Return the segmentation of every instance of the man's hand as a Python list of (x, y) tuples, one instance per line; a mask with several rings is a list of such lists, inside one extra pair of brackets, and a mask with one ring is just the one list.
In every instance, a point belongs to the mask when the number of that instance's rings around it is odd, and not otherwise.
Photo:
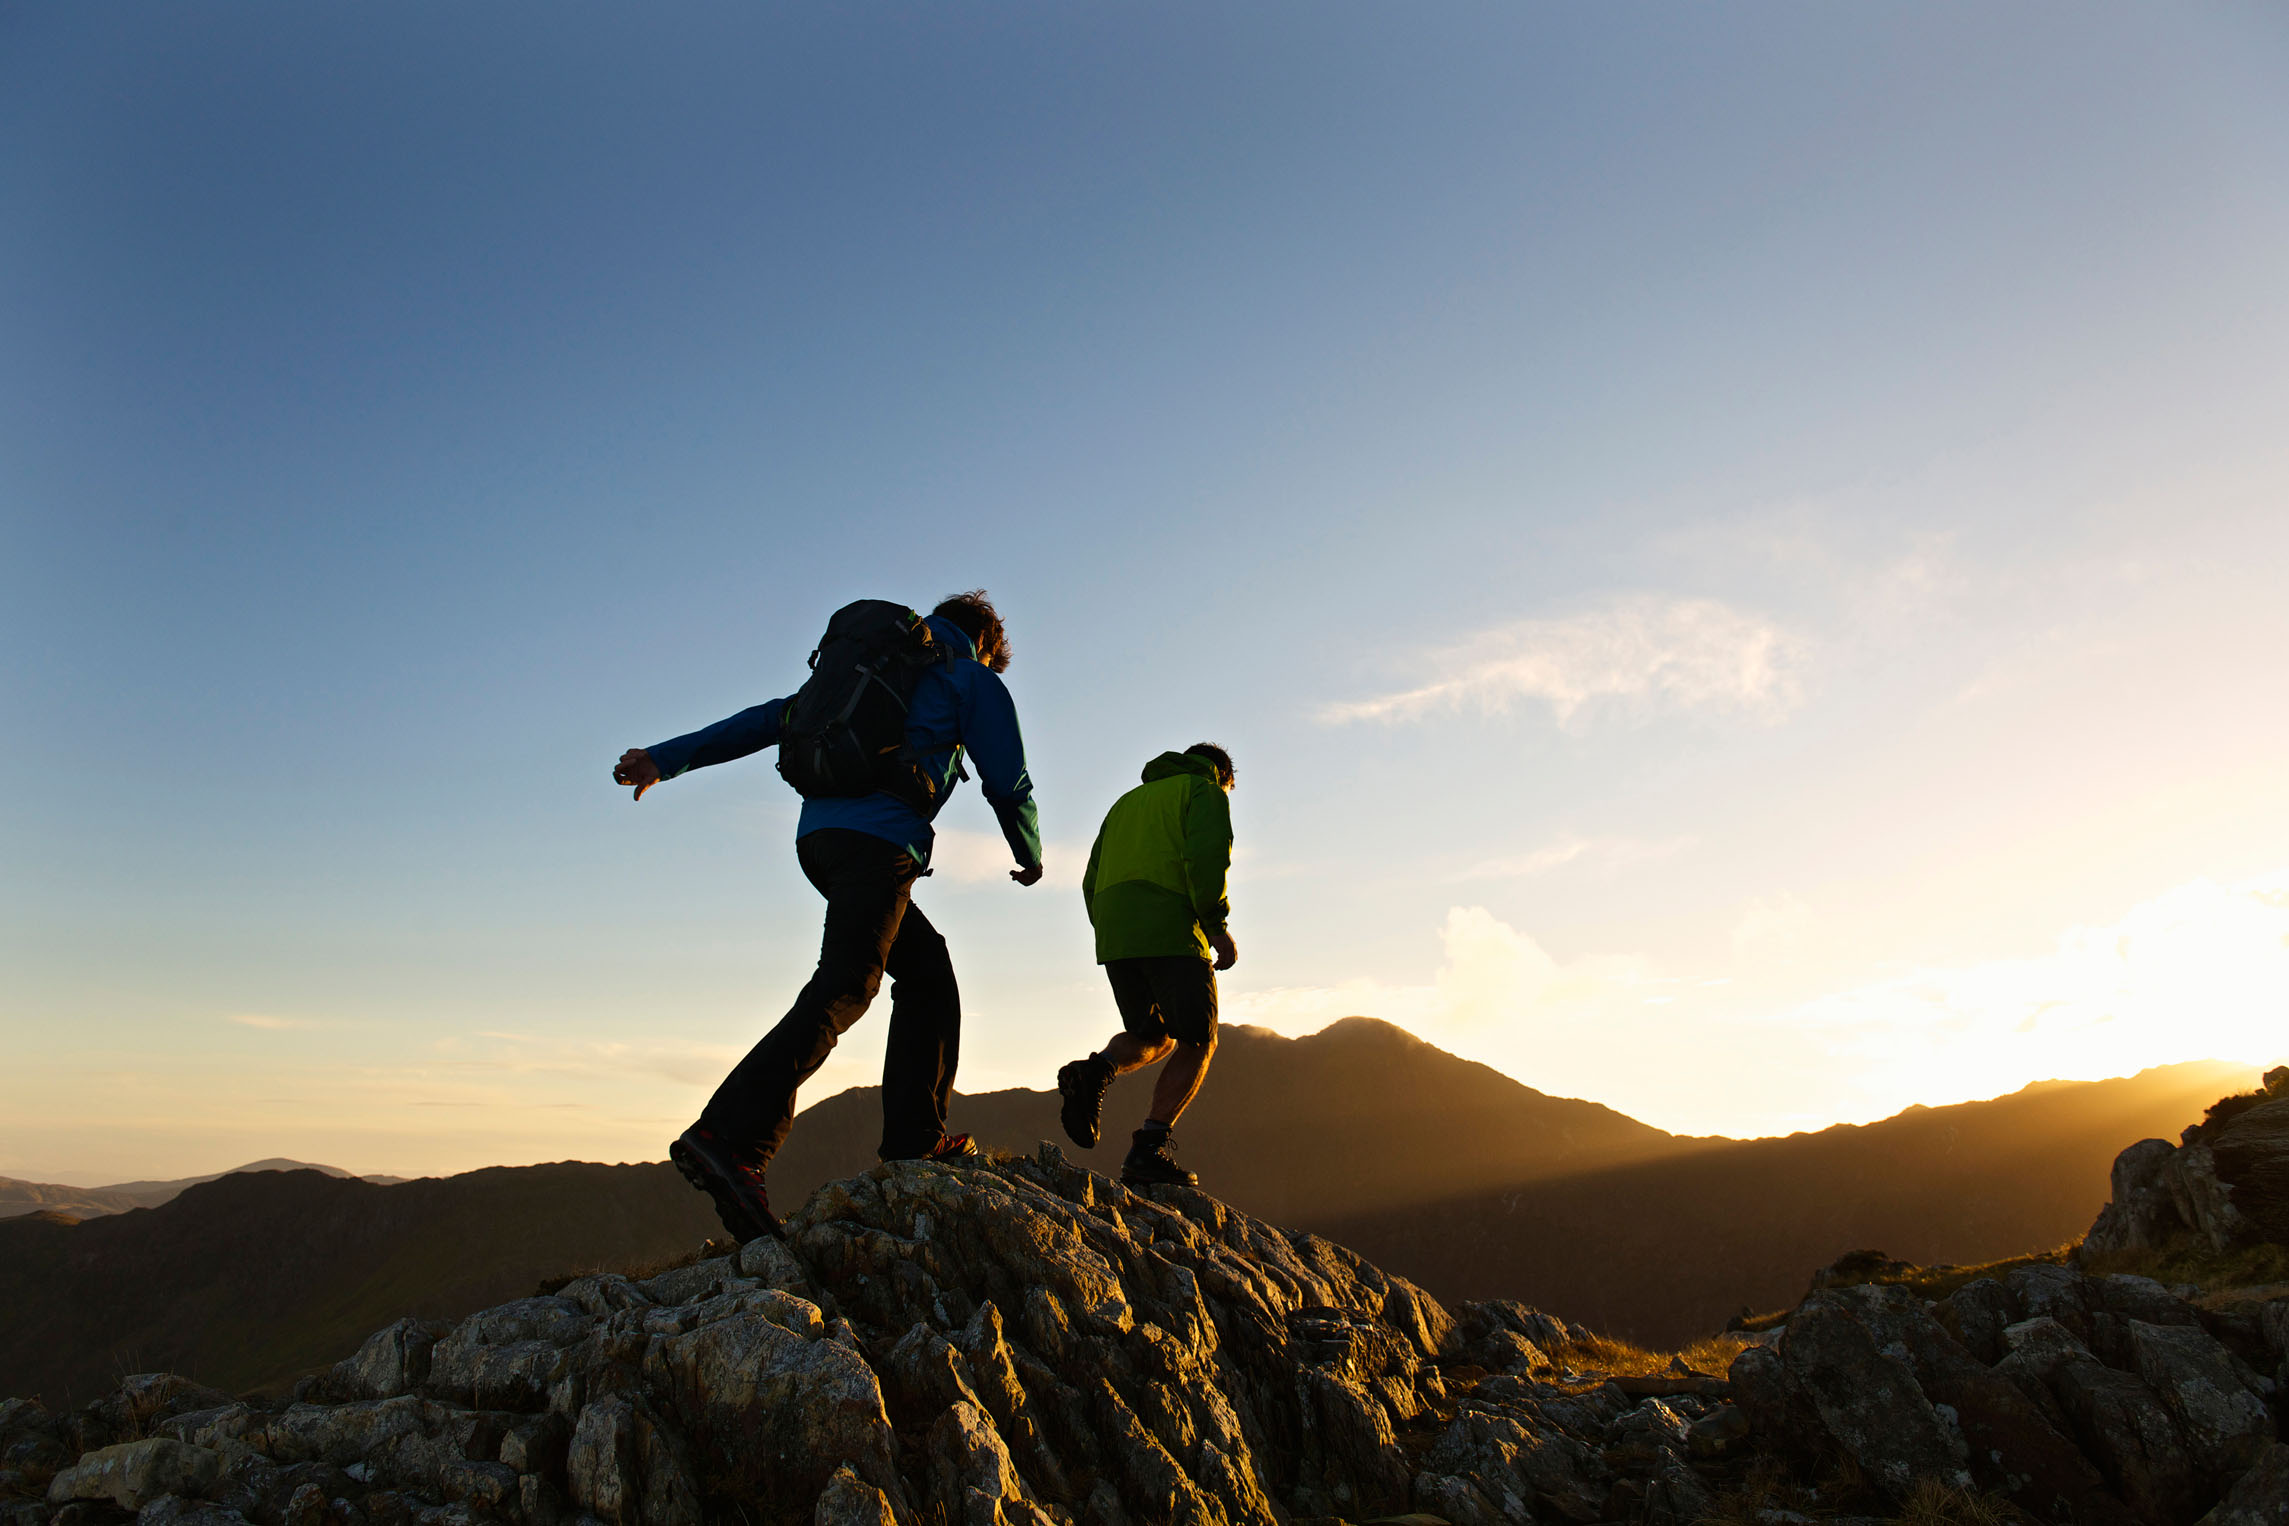
[(1038, 864), (1030, 867), (1012, 870), (1009, 877), (1020, 886), (1030, 886), (1040, 881), (1044, 872), (1044, 867)]
[(646, 750), (640, 747), (626, 750), (611, 772), (615, 784), (634, 786), (634, 799), (639, 800), (648, 789), (660, 782), (660, 776), (656, 766)]
[(1216, 954), (1213, 969), (1220, 971), (1231, 969), (1237, 962), (1237, 946), (1228, 929), (1219, 928), (1206, 934), (1207, 940)]

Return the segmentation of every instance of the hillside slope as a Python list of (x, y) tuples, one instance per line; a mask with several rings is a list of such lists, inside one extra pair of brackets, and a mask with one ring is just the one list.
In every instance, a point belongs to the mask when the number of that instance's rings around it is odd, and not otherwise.
[[(233, 1174), (273, 1171), (309, 1170), (336, 1177), (348, 1177), (353, 1174), (333, 1166), (281, 1158), (268, 1158), (218, 1173), (177, 1179), (131, 1181), (89, 1188), (0, 1177), (0, 1218), (51, 1212), (78, 1220), (162, 1205), (189, 1188)], [(363, 1179), (388, 1186), (405, 1179), (390, 1176), (372, 1176)]]
[[(1705, 1142), (1672, 1136), (1598, 1103), (1548, 1096), (1482, 1064), (1451, 1055), (1384, 1021), (1354, 1017), (1294, 1040), (1252, 1026), (1225, 1027), (1207, 1084), (1178, 1129), (1181, 1158), (1208, 1189), (1262, 1217), (1309, 1224), (1333, 1214), (1411, 1203), (1701, 1148)], [(984, 1143), (1024, 1153), (1049, 1138), (1087, 1168), (1116, 1175), (1131, 1132), (1144, 1118), (1156, 1069), (1118, 1081), (1105, 1101), (1105, 1140), (1093, 1151), (1079, 1150), (1062, 1134), (1055, 1091), (1009, 1090), (957, 1098), (949, 1123)], [(874, 1164), (880, 1136), (879, 1088), (854, 1088), (808, 1108), (771, 1172), (774, 1199), (794, 1204), (821, 1182), (854, 1174)]]
[[(1984, 1259), (2074, 1237), (2106, 1197), (2109, 1162), (2128, 1140), (2175, 1132), (2240, 1071), (2184, 1066), (2120, 1082), (2042, 1087), (1991, 1102), (1911, 1112), (1869, 1127), (1747, 1143), (1676, 1139), (1593, 1104), (1549, 1098), (1379, 1023), (1352, 1021), (1305, 1041), (1236, 1031), (1185, 1134), (1185, 1156), (1220, 1200), (1354, 1246), (1445, 1297), (1522, 1296), (1623, 1334), (1680, 1341), (1716, 1328), (1745, 1301), (1765, 1308), (1792, 1300), (1809, 1270), (1862, 1243), (1923, 1261)], [(161, 1207), (76, 1224), (38, 1216), (0, 1221), (0, 1391), (82, 1399), (131, 1371), (173, 1367), (232, 1388), (278, 1384), (342, 1354), (357, 1334), (400, 1316), (455, 1319), (557, 1273), (658, 1264), (717, 1232), (709, 1206), (668, 1167), (570, 1164), (488, 1170), (385, 1187), (306, 1172), (239, 1174), (193, 1188)], [(798, 1207), (810, 1185), (869, 1166), (879, 1115), (872, 1091), (835, 1096), (806, 1112), (772, 1181), (782, 1212)], [(956, 1100), (955, 1123), (1013, 1150), (1058, 1137), (1053, 1093), (1009, 1092)], [(1132, 1080), (1110, 1104), (1122, 1126), (1142, 1111), (1142, 1086)], [(1098, 1170), (1115, 1167), (1118, 1143), (1093, 1153)]]
[(1719, 1327), (1745, 1304), (1764, 1310), (1794, 1301), (1811, 1271), (1851, 1248), (1878, 1248), (1920, 1264), (1973, 1264), (2077, 1239), (2107, 1198), (2114, 1155), (2134, 1139), (2175, 1136), (2222, 1091), (2248, 1085), (2254, 1070), (2199, 1061), (2097, 1083), (2039, 1083), (2003, 1098), (1939, 1108), (1914, 1108), (1881, 1122), (1771, 1139), (1725, 1142), (1687, 1154), (1415, 1206), (1312, 1220), (1311, 1227), (1450, 1299), (1514, 1296), (1635, 1340), (1671, 1345)]
[(308, 1171), (236, 1173), (193, 1187), (160, 1207), (72, 1223), (40, 1214), (0, 1222), (0, 1391), (71, 1402), (103, 1390), (125, 1372), (174, 1369), (233, 1390), (275, 1382), (342, 1356), (365, 1332), (402, 1316), (458, 1318), (477, 1308), (528, 1292), (540, 1277), (575, 1269), (634, 1266), (698, 1244), (716, 1228), (711, 1210), (667, 1165), (565, 1164), (487, 1170), (385, 1186)]

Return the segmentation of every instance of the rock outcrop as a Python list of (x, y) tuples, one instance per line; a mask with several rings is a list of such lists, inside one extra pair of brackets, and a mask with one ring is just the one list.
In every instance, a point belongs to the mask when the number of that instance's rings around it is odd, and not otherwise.
[(1453, 1308), (1319, 1237), (1283, 1232), (1192, 1189), (1134, 1193), (1045, 1147), (1032, 1159), (892, 1164), (823, 1187), (787, 1220), (787, 1235), (640, 1280), (594, 1274), (447, 1326), (399, 1321), (283, 1403), (237, 1400), (173, 1376), (141, 1377), (77, 1412), (0, 1400), (0, 1526), (565, 1526), (1142, 1526), (1375, 1521), (1687, 1526), (1741, 1504), (1751, 1478), (1788, 1477), (1795, 1499), (1822, 1515), (1867, 1514), (1938, 1488), (1991, 1492), (2041, 1521), (2178, 1526), (2284, 1520), (2289, 1476), (2273, 1406), (2289, 1319), (2215, 1329), (2158, 1284), (2043, 1266), (1967, 1287), (1935, 1308), (1895, 1285), (1832, 1286), (1811, 1293), (1777, 1338), (1741, 1351), (1727, 1381), (1688, 1371), (1620, 1378), (1596, 1370), (1597, 1338), (1553, 1315), (1501, 1301)]
[(2142, 1140), (2120, 1153), (2113, 1166), (2111, 1200), (2101, 1211), (2084, 1242), (2084, 1254), (2103, 1258), (2127, 1252), (2167, 1250), (2192, 1238), (2221, 1254), (2262, 1243), (2289, 1244), (2289, 1066), (2267, 1072), (2262, 1092), (2222, 1100), (2202, 1123), (2188, 1127), (2177, 1146), (2161, 1139)]
[(2289, 1360), (2289, 1318), (2251, 1323), (2206, 1313), (2148, 1278), (2088, 1275), (2073, 1267), (2034, 1265), (1970, 1283), (1933, 1306), (1898, 1285), (1871, 1284), (1815, 1291), (1792, 1313), (1777, 1340), (1743, 1351), (1730, 1369), (1733, 1395), (1759, 1444), (1815, 1471), (1822, 1456), (1844, 1459), (1896, 1504), (1931, 1479), (2003, 1497), (2032, 1519), (2058, 1522), (2228, 1526), (2254, 1509), (2273, 1522), (2289, 1521), (2289, 1477), (2277, 1455), (2279, 1378)]

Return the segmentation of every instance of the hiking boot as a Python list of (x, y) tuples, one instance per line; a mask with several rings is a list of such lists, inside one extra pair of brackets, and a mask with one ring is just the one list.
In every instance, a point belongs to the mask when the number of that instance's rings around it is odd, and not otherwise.
[(1175, 1147), (1172, 1134), (1162, 1133), (1148, 1144), (1146, 1131), (1139, 1130), (1122, 1166), (1120, 1181), (1131, 1186), (1175, 1185), (1188, 1187), (1197, 1185), (1196, 1174), (1179, 1166), (1173, 1158)]
[(968, 1133), (942, 1134), (934, 1145), (921, 1152), (879, 1155), (883, 1161), (912, 1160), (948, 1161), (977, 1156), (979, 1152)]
[(710, 1131), (696, 1124), (671, 1144), (670, 1161), (691, 1185), (711, 1197), (721, 1223), (735, 1241), (779, 1236), (780, 1224), (769, 1208), (763, 1168), (743, 1159)]
[(1070, 1139), (1084, 1149), (1096, 1147), (1101, 1137), (1101, 1113), (1103, 1098), (1114, 1077), (1113, 1069), (1099, 1058), (1092, 1056), (1060, 1067), (1056, 1077), (1061, 1103), (1061, 1122)]

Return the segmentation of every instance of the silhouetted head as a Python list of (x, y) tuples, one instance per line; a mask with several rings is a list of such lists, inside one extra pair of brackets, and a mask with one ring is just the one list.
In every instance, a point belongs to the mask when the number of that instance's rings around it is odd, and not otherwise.
[(1199, 742), (1185, 749), (1187, 755), (1203, 758), (1211, 763), (1215, 770), (1220, 786), (1227, 791), (1233, 790), (1236, 782), (1236, 774), (1230, 754), (1220, 745), (1210, 742)]
[(1001, 618), (984, 589), (974, 589), (946, 597), (932, 611), (933, 616), (945, 619), (963, 631), (972, 641), (979, 661), (996, 673), (1004, 672), (1009, 664), (1010, 649)]

